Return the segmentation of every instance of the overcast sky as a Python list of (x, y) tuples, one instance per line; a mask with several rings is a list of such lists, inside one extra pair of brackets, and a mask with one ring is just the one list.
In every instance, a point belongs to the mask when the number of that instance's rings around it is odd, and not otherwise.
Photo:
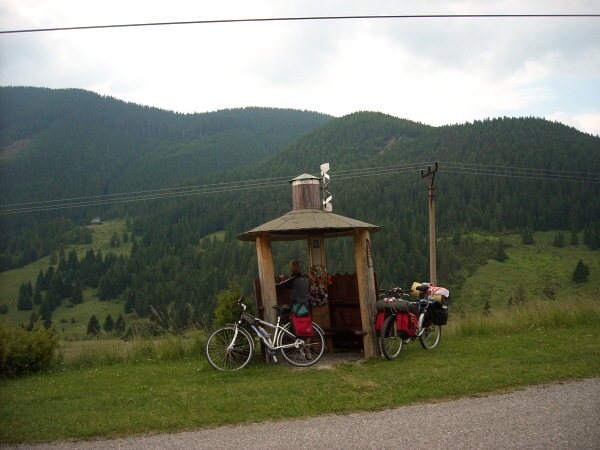
[[(340, 116), (359, 111), (377, 111), (435, 126), (499, 117), (541, 117), (565, 123), (597, 136), (600, 132), (600, 17), (590, 18), (441, 18), (295, 21), (207, 24), (7, 34), (0, 34), (0, 85), (85, 89), (131, 102), (181, 112), (203, 112), (250, 106), (277, 107), (310, 110)], [(429, 0), (260, 0), (166, 0), (0, 0), (0, 31), (10, 30), (135, 23), (285, 17), (375, 15), (471, 14), (600, 14), (600, 0)]]

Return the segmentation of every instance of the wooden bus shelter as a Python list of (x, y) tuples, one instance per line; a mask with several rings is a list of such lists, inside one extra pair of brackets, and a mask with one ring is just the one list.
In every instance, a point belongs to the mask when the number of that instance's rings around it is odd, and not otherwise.
[(287, 298), (276, 290), (272, 250), (272, 241), (306, 240), (309, 266), (305, 268), (310, 270), (316, 267), (326, 271), (325, 239), (348, 236), (353, 237), (356, 274), (338, 274), (331, 276), (331, 283), (328, 287), (328, 303), (324, 306), (313, 308), (313, 320), (323, 328), (328, 338), (328, 351), (334, 345), (342, 346), (354, 343), (358, 340), (366, 358), (378, 356), (378, 344), (373, 325), (375, 318), (375, 303), (377, 299), (377, 290), (371, 252), (371, 242), (370, 233), (381, 230), (379, 226), (374, 225), (326, 211), (322, 208), (319, 178), (306, 173), (292, 180), (293, 209), (284, 215), (237, 236), (240, 241), (255, 241), (258, 260), (259, 277), (255, 285), (259, 307), (265, 320), (272, 322), (276, 322), (276, 311), (273, 306), (287, 302)]

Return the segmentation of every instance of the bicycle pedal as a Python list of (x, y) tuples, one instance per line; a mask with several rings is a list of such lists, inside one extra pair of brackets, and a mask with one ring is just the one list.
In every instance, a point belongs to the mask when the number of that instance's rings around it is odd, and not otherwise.
[(278, 360), (276, 356), (274, 355), (272, 355), (273, 364), (274, 363), (278, 363)]

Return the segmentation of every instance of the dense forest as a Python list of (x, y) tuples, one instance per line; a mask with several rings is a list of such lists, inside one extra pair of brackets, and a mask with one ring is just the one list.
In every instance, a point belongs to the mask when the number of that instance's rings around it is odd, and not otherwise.
[[(359, 112), (337, 119), (313, 112), (254, 108), (185, 115), (125, 103), (84, 91), (25, 88), (0, 88), (0, 173), (2, 196), (0, 249), (2, 270), (25, 264), (62, 247), (89, 239), (82, 228), (94, 217), (129, 219), (135, 246), (128, 258), (100, 257), (102, 269), (90, 284), (88, 269), (79, 274), (72, 265), (67, 277), (75, 284), (98, 288), (102, 298), (123, 298), (125, 311), (147, 316), (158, 310), (180, 325), (209, 320), (217, 293), (235, 280), (248, 292), (257, 270), (254, 246), (237, 241), (234, 236), (291, 210), (290, 179), (306, 171), (318, 176), (320, 163), (330, 162), (334, 212), (382, 226), (382, 230), (373, 236), (373, 255), (380, 285), (406, 285), (425, 278), (428, 271), (428, 220), (427, 179), (422, 179), (418, 169), (439, 160), (439, 170), (435, 177), (437, 230), (440, 241), (438, 251), (438, 279), (458, 290), (462, 279), (473, 266), (502, 253), (502, 249), (485, 247), (469, 238), (469, 232), (499, 233), (567, 230), (595, 250), (600, 246), (600, 139), (561, 124), (535, 118), (499, 118), (452, 126), (432, 127), (379, 113)], [(117, 193), (177, 188), (183, 186), (224, 186), (198, 195), (148, 201), (117, 202), (60, 209), (51, 200), (108, 197)], [(330, 272), (353, 271), (352, 241), (338, 238), (327, 243), (328, 263)], [(274, 246), (277, 270), (283, 270), (290, 257), (305, 258), (302, 243), (282, 243)], [(44, 211), (13, 212), (23, 204), (39, 206), (44, 201), (53, 206)]]

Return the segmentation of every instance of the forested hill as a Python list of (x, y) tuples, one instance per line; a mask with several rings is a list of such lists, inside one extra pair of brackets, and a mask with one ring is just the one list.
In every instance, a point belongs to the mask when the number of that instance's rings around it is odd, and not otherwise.
[[(452, 126), (432, 127), (379, 113), (359, 112), (331, 121), (292, 143), (283, 150), (256, 164), (222, 175), (222, 179), (247, 179), (300, 174), (306, 168), (316, 175), (322, 162), (330, 162), (335, 211), (378, 223), (389, 220), (397, 223), (427, 215), (426, 184), (420, 179), (419, 169), (434, 161), (440, 161), (440, 169), (435, 180), (439, 201), (437, 208), (440, 223), (447, 234), (456, 229), (493, 231), (514, 230), (530, 227), (537, 230), (581, 228), (600, 217), (600, 138), (585, 134), (564, 125), (534, 118), (502, 118)], [(283, 183), (281, 193), (270, 192), (259, 210), (268, 216), (287, 211), (289, 191)], [(238, 223), (232, 228), (239, 230), (254, 226), (253, 215), (245, 212), (239, 222), (235, 218), (243, 208), (227, 208), (225, 223)], [(236, 194), (241, 204), (247, 201), (242, 194)], [(253, 191), (249, 195), (260, 195)]]
[(325, 124), (332, 117), (314, 112), (268, 108), (245, 108), (198, 114), (181, 114), (124, 102), (78, 89), (51, 89), (24, 87), (1, 87), (0, 92), (0, 174), (3, 203), (12, 203), (107, 194), (177, 185), (188, 179), (197, 179), (205, 174), (247, 165), (269, 156), (303, 134)]
[[(372, 239), (374, 262), (381, 285), (406, 285), (425, 278), (428, 271), (428, 217), (427, 180), (422, 180), (419, 171), (436, 160), (441, 164), (435, 179), (438, 246), (438, 280), (455, 289), (473, 264), (481, 263), (503, 249), (479, 248), (467, 235), (474, 231), (490, 233), (519, 232), (525, 235), (544, 230), (569, 233), (570, 239), (582, 239), (592, 250), (600, 247), (600, 139), (560, 124), (534, 118), (499, 118), (451, 126), (433, 127), (375, 112), (358, 112), (338, 119), (312, 112), (257, 108), (185, 115), (134, 105), (76, 90), (56, 91), (26, 88), (1, 88), (0, 93), (2, 202), (15, 203), (191, 185), (201, 186), (232, 182), (219, 192), (180, 198), (0, 216), (2, 223), (0, 267), (4, 270), (33, 260), (83, 236), (75, 229), (95, 216), (129, 219), (135, 243), (130, 258), (95, 261), (93, 253), (86, 263), (103, 268), (93, 281), (81, 281), (84, 287), (97, 288), (101, 299), (122, 298), (128, 310), (147, 316), (153, 307), (171, 316), (179, 325), (190, 322), (190, 304), (197, 315), (210, 316), (216, 293), (236, 279), (248, 293), (257, 270), (254, 246), (234, 240), (236, 235), (291, 210), (290, 179), (306, 171), (318, 175), (320, 163), (330, 162), (334, 212), (382, 226)], [(327, 265), (334, 272), (353, 271), (352, 243), (342, 239), (328, 242)], [(305, 257), (302, 243), (274, 249), (278, 270), (292, 256)], [(205, 239), (223, 231), (223, 239)]]

